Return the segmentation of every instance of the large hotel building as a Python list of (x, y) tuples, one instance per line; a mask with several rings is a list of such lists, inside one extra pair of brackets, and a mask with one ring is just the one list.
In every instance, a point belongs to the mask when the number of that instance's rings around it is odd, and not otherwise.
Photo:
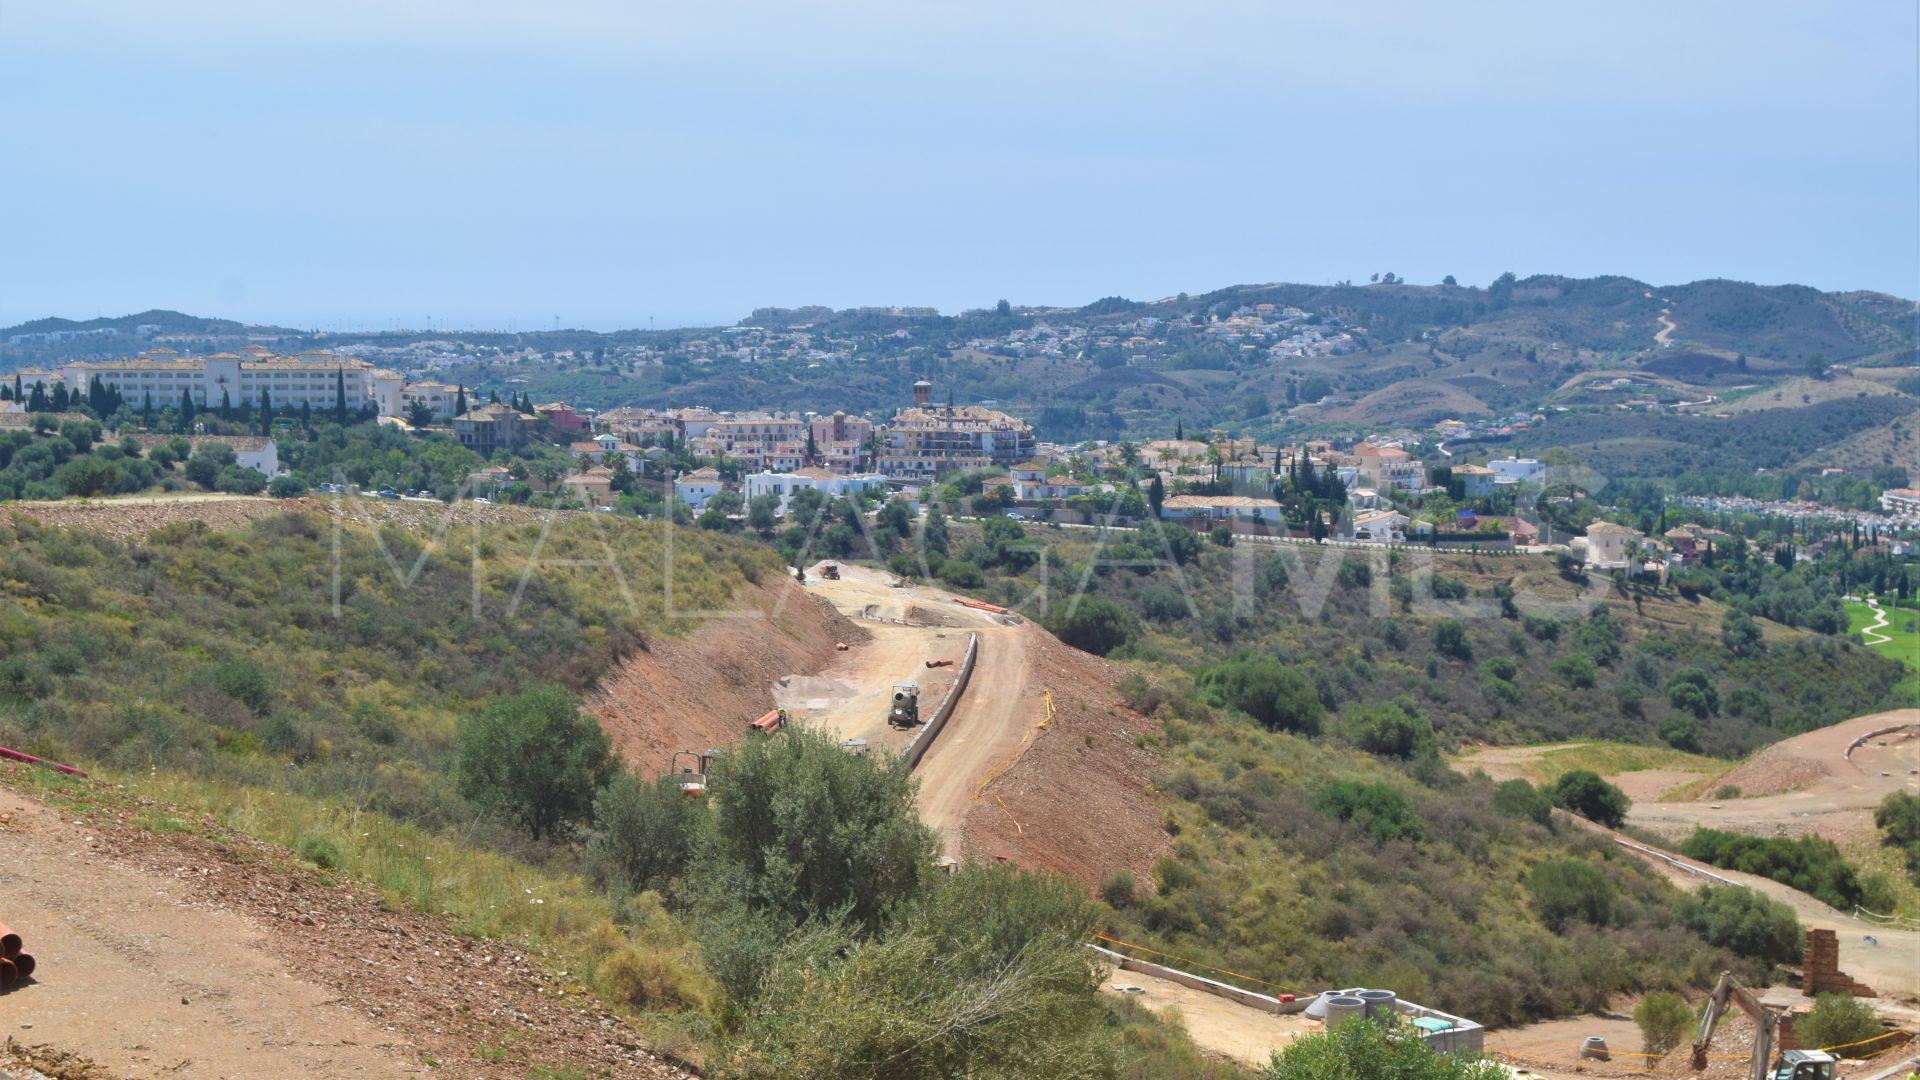
[(69, 363), (57, 371), (71, 393), (84, 394), (93, 380), (114, 387), (131, 407), (141, 407), (149, 394), (156, 409), (179, 403), (183, 391), (201, 408), (219, 407), (223, 394), (233, 406), (257, 405), (264, 390), (276, 410), (297, 409), (304, 404), (316, 411), (332, 409), (343, 386), (349, 408), (361, 409), (374, 404), (383, 416), (397, 416), (405, 412), (404, 377), (358, 360), (323, 351), (308, 351), (295, 356), (280, 356), (258, 346), (248, 346), (241, 354), (225, 353), (185, 358), (166, 348), (156, 349), (129, 360)]

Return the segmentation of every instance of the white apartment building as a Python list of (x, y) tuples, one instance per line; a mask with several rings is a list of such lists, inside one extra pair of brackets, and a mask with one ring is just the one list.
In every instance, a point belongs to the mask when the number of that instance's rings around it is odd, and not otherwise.
[(155, 409), (178, 404), (184, 392), (200, 408), (218, 408), (224, 399), (232, 406), (258, 405), (264, 391), (276, 411), (300, 408), (304, 403), (317, 413), (333, 409), (343, 388), (350, 410), (376, 405), (382, 415), (398, 415), (404, 410), (402, 377), (360, 361), (317, 350), (287, 358), (250, 347), (246, 355), (223, 353), (185, 358), (165, 347), (123, 361), (75, 362), (58, 370), (70, 391), (84, 394), (94, 380), (114, 387), (132, 407), (141, 408), (150, 396)]
[(780, 499), (779, 513), (787, 513), (791, 498), (801, 490), (817, 490), (829, 498), (839, 497), (858, 491), (885, 492), (888, 478), (880, 474), (846, 475), (815, 467), (808, 467), (786, 472), (759, 472), (748, 475), (744, 480), (746, 498), (750, 500), (759, 495), (774, 495)]
[(1880, 499), (1881, 508), (1891, 516), (1901, 518), (1920, 518), (1920, 490), (1909, 488), (1895, 488), (1884, 491)]
[(1508, 458), (1508, 459), (1490, 461), (1487, 467), (1494, 473), (1494, 484), (1534, 484), (1543, 483), (1548, 469), (1544, 463), (1535, 459)]

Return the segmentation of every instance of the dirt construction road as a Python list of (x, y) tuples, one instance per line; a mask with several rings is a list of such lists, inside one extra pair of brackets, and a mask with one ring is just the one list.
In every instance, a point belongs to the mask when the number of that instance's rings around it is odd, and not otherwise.
[(45, 806), (0, 789), (0, 815), (6, 815), (7, 879), (0, 914), (14, 928), (30, 929), (26, 944), (40, 964), (33, 983), (0, 997), (7, 1032), (24, 1042), (79, 1048), (117, 1075), (228, 1078), (283, 1076), (370, 1077), (413, 1075), (420, 1071), (403, 1039), (376, 1027), (328, 988), (292, 975), (263, 945), (262, 931), (234, 913), (183, 904), (196, 872), (184, 867), (172, 878), (119, 864), (96, 852), (88, 829), (63, 821)]
[[(1906, 709), (1860, 717), (1785, 740), (1766, 751), (1754, 761), (1770, 760), (1814, 780), (1794, 790), (1742, 798), (1664, 802), (1636, 802), (1631, 809), (1630, 822), (1679, 841), (1697, 825), (1759, 835), (1796, 835), (1813, 833), (1840, 840), (1871, 828), (1870, 811), (1894, 790), (1920, 793), (1920, 709)], [(1872, 732), (1904, 724), (1905, 730), (1878, 737), (1847, 753), (1854, 741)], [(1737, 783), (1746, 766), (1728, 775)]]
[(1025, 622), (958, 604), (950, 592), (922, 586), (893, 587), (891, 574), (864, 567), (842, 565), (839, 580), (825, 579), (817, 565), (808, 569), (807, 587), (873, 634), (873, 641), (850, 649), (843, 660), (815, 676), (792, 676), (776, 692), (776, 700), (789, 709), (796, 722), (825, 727), (847, 738), (867, 738), (874, 747), (903, 748), (913, 733), (891, 730), (885, 720), (891, 687), (898, 681), (920, 684), (922, 716), (929, 715), (952, 680), (954, 668), (926, 669), (926, 659), (961, 659), (969, 633), (979, 637), (975, 671), (949, 723), (916, 770), (921, 780), (920, 807), (922, 818), (941, 833), (947, 855), (961, 856), (962, 823), (975, 804), (974, 792), (981, 780), (1020, 752), (1045, 710), (1041, 689), (1031, 684), (1026, 637), (1035, 632)]

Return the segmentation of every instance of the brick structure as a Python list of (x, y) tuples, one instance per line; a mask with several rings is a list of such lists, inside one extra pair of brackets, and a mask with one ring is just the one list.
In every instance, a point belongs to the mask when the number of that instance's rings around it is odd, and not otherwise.
[(1807, 932), (1803, 965), (1805, 994), (1810, 997), (1821, 993), (1836, 993), (1869, 998), (1878, 997), (1874, 990), (1857, 982), (1838, 969), (1838, 941), (1836, 932), (1830, 929), (1814, 929)]

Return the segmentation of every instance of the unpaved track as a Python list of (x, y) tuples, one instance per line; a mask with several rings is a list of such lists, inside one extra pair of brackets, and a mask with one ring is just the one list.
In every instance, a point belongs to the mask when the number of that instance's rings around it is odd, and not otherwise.
[[(851, 648), (842, 660), (814, 677), (795, 676), (787, 693), (776, 691), (798, 722), (826, 728), (846, 738), (865, 737), (875, 746), (902, 748), (913, 733), (892, 731), (885, 720), (891, 686), (898, 681), (920, 683), (922, 716), (930, 714), (951, 681), (953, 668), (926, 669), (927, 658), (961, 659), (969, 632), (979, 636), (975, 670), (952, 718), (916, 770), (921, 782), (919, 801), (922, 818), (941, 833), (947, 855), (962, 856), (962, 827), (980, 779), (1021, 750), (1027, 733), (1044, 717), (1042, 691), (1032, 685), (1026, 639), (1036, 631), (1023, 622), (1009, 627), (1001, 617), (956, 603), (951, 592), (927, 587), (891, 587), (891, 575), (866, 567), (842, 565), (840, 580), (824, 580), (817, 565), (808, 569), (807, 587), (873, 633), (873, 641)], [(891, 622), (913, 615), (933, 618), (940, 626), (903, 626)]]
[(1890, 643), (1892, 638), (1877, 631), (1889, 625), (1888, 617), (1876, 598), (1868, 597), (1865, 602), (1874, 613), (1876, 621), (1862, 628), (1864, 644), (1873, 645)]
[[(1887, 928), (1838, 911), (1804, 893), (1770, 879), (1710, 866), (1665, 850), (1670, 857), (1773, 898), (1793, 908), (1805, 927), (1835, 929), (1839, 945), (1841, 970), (1874, 989), (1883, 997), (1920, 995), (1920, 932)], [(1709, 883), (1707, 879), (1649, 858), (1646, 863), (1681, 888), (1692, 890)], [(1616, 837), (1620, 835), (1567, 815), (1557, 815)], [(1639, 855), (1631, 848), (1621, 847), (1623, 853)], [(1868, 944), (1868, 937), (1878, 944)]]
[[(1860, 717), (1785, 740), (1768, 752), (1790, 754), (1825, 768), (1827, 775), (1809, 785), (1783, 793), (1718, 801), (1637, 802), (1630, 810), (1630, 822), (1679, 841), (1699, 825), (1764, 836), (1814, 833), (1836, 839), (1852, 837), (1871, 829), (1871, 811), (1892, 791), (1920, 792), (1920, 757), (1920, 709), (1904, 709)], [(1873, 731), (1901, 724), (1916, 725), (1903, 732), (1875, 739), (1848, 756), (1847, 748), (1855, 739)]]
[(1024, 626), (981, 631), (974, 674), (950, 721), (921, 762), (919, 803), (922, 819), (941, 832), (948, 855), (962, 856), (960, 837), (965, 817), (975, 804), (974, 791), (989, 772), (1021, 751), (1028, 733), (1044, 716), (1044, 702), (1038, 689), (1030, 686), (1028, 659), (1022, 638), (1032, 630)]
[(10, 817), (0, 839), (6, 848), (6, 886), (0, 894), (0, 917), (23, 934), (39, 965), (34, 982), (0, 997), (0, 1014), (9, 1033), (25, 1043), (44, 1043), (86, 1055), (120, 1075), (221, 1078), (402, 1076), (420, 1073), (403, 1038), (377, 1028), (327, 988), (295, 976), (264, 945), (264, 933), (236, 913), (183, 905), (195, 871), (183, 866), (175, 878), (118, 864), (91, 852), (87, 827), (61, 820), (50, 808), (0, 789), (0, 813)]

